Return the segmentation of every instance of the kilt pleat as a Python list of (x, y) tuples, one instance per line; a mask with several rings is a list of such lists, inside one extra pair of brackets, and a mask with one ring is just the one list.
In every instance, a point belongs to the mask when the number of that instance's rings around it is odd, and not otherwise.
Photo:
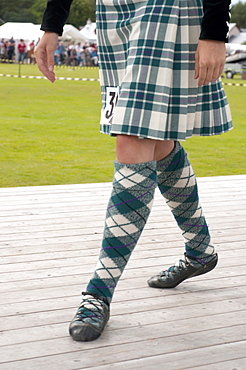
[(101, 132), (112, 135), (123, 134), (155, 139), (185, 140), (194, 135), (206, 136), (220, 134), (232, 129), (231, 116), (227, 99), (220, 80), (199, 88), (194, 77), (195, 55), (203, 12), (202, 7), (202, 0), (98, 0), (97, 7), (97, 26), (100, 78), (103, 104), (101, 118)]

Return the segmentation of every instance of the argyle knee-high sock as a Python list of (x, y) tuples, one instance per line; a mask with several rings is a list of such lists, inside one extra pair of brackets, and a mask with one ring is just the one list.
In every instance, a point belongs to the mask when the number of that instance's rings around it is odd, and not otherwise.
[(210, 236), (207, 224), (200, 205), (199, 201), (197, 185), (195, 175), (187, 157), (187, 154), (179, 142), (175, 142), (174, 150), (167, 157), (162, 160), (157, 162), (157, 170), (158, 186), (173, 214), (178, 225), (182, 231), (186, 241), (185, 245), (187, 258), (192, 257), (189, 261), (192, 265), (197, 265), (192, 258), (196, 258), (198, 261), (205, 262), (209, 261), (214, 252), (214, 247), (210, 245)]
[(148, 218), (153, 202), (154, 192), (157, 185), (156, 172), (156, 161), (137, 164), (122, 164), (115, 161), (115, 172), (111, 197), (107, 209), (104, 233), (102, 243), (102, 247), (94, 274), (87, 287), (86, 291), (106, 298), (110, 304), (114, 290), (121, 275), (139, 238)]

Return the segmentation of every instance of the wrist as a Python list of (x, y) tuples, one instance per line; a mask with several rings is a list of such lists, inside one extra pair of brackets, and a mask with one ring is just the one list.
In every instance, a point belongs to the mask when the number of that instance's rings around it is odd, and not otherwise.
[(225, 42), (223, 41), (211, 39), (199, 39), (199, 42), (203, 42), (214, 43), (225, 45)]

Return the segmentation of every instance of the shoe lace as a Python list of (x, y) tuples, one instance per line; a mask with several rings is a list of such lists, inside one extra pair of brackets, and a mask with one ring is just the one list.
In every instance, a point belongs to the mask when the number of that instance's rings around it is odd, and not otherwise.
[(84, 292), (81, 294), (90, 296), (90, 298), (83, 298), (76, 314), (76, 321), (79, 321), (84, 322), (84, 320), (90, 318), (91, 320), (96, 322), (104, 317), (103, 314), (107, 305), (107, 304), (103, 299), (88, 293)]
[(185, 255), (185, 260), (181, 259), (175, 263), (175, 264), (166, 270), (161, 272), (160, 275), (160, 276), (162, 280), (166, 280), (167, 278), (171, 278), (173, 279), (175, 274), (180, 274), (182, 270), (186, 271), (188, 266), (189, 266), (189, 262), (187, 260)]

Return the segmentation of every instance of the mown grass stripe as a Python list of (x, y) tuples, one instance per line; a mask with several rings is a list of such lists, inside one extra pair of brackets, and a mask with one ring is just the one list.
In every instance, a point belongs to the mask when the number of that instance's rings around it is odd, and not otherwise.
[[(57, 80), (61, 80), (76, 81), (94, 81), (99, 82), (99, 79), (85, 78), (78, 78), (60, 77), (56, 77)], [(46, 79), (46, 77), (42, 76), (22, 76), (14, 75), (4, 74), (0, 74), (0, 77), (9, 77), (20, 78), (27, 79), (25, 78), (34, 79)]]

